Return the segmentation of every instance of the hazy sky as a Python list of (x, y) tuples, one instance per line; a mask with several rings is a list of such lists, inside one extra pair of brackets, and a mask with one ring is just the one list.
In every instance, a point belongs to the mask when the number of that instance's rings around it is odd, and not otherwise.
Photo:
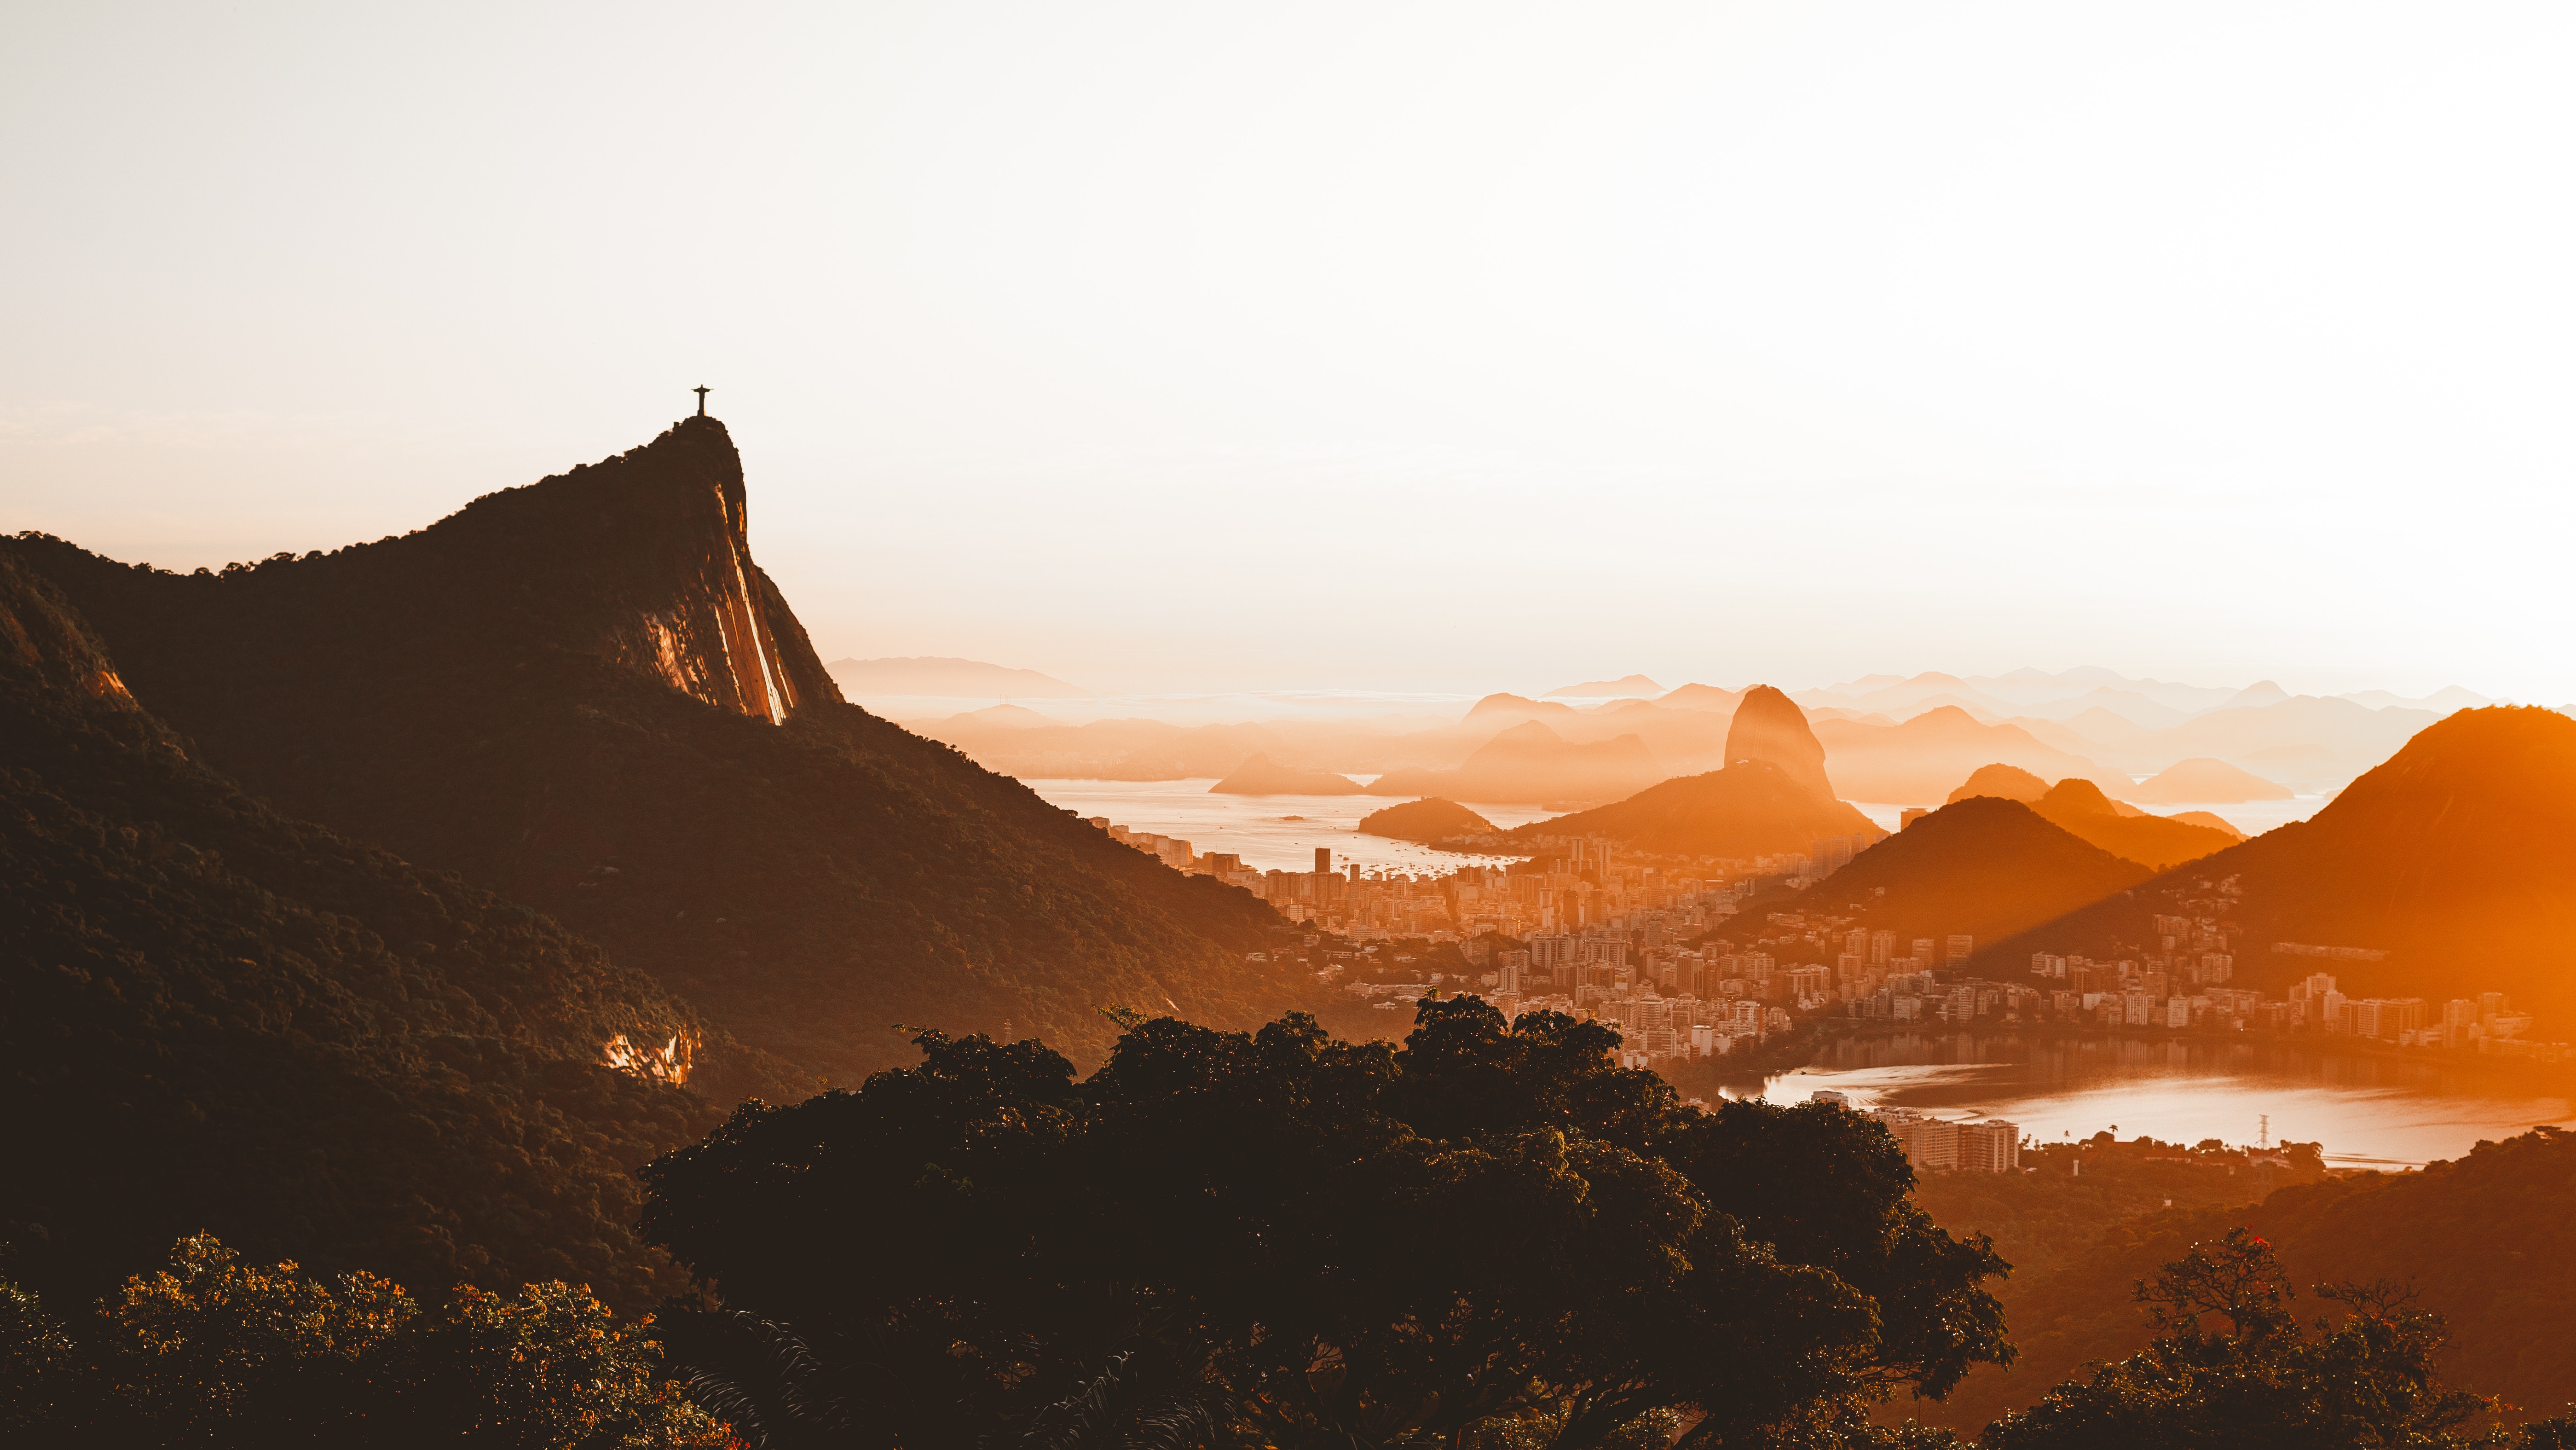
[(1726, 684), (2096, 663), (2165, 678), (2576, 700), (2570, 556), (2576, 457), (2576, 10), (2564, 5), (1399, 5), (129, 6), (92, 2), (14, 9), (0, 75), (0, 523), (179, 568), (376, 537), (652, 436), (707, 382), (750, 467), (754, 546), (830, 656), (965, 654), (1118, 690), (1322, 686), (1525, 691), (1631, 671)]

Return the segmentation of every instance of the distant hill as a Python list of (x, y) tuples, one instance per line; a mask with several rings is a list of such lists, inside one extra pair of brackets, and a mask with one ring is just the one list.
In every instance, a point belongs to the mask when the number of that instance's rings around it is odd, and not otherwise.
[(2243, 689), (2221, 705), (2221, 709), (2259, 708), (2281, 703), (2292, 698), (2288, 692), (2275, 682), (2266, 679)]
[(2068, 719), (2098, 709), (2127, 720), (2144, 728), (2163, 728), (2178, 724), (2189, 718), (2192, 712), (2173, 708), (2138, 692), (2115, 689), (2105, 686), (2067, 700), (2055, 701), (2032, 709), (2029, 713), (2048, 719)]
[(1211, 793), (1242, 795), (1338, 795), (1362, 793), (1363, 787), (1344, 776), (1327, 772), (1301, 769), (1279, 765), (1264, 754), (1256, 753), (1243, 761), (1225, 777), (1209, 788)]
[(1487, 724), (1489, 728), (1532, 720), (1568, 721), (1578, 718), (1578, 712), (1571, 706), (1558, 701), (1538, 701), (1508, 693), (1495, 693), (1482, 698), (1466, 714), (1464, 721), (1469, 724)]
[(932, 728), (958, 731), (992, 729), (1019, 731), (1057, 727), (1059, 722), (1025, 707), (1007, 703), (1002, 703), (948, 717)]
[(893, 1023), (1042, 1037), (1080, 1058), (1108, 1042), (1104, 1005), (1171, 1000), (1193, 1018), (1250, 1024), (1300, 1000), (1287, 978), (1243, 959), (1278, 917), (1244, 891), (1172, 871), (957, 754), (843, 702), (783, 596), (750, 556), (741, 461), (721, 422), (693, 418), (629, 453), (483, 499), (413, 535), (190, 577), (125, 566), (40, 537), (0, 541), (2, 551), (56, 582), (105, 641), (136, 698), (192, 740), (191, 753), (287, 811), (538, 908), (695, 1004), (711, 1025), (845, 1083), (917, 1056)]
[(1591, 743), (1568, 742), (1543, 723), (1531, 721), (1497, 734), (1455, 770), (1404, 770), (1384, 774), (1366, 788), (1371, 795), (1438, 795), (1448, 799), (1541, 803), (1624, 798), (1664, 774), (1642, 742), (1634, 734)]
[[(2067, 723), (2102, 742), (2096, 756), (2121, 771), (2159, 771), (2185, 760), (2211, 757), (2263, 777), (2308, 789), (2335, 787), (2391, 757), (2412, 735), (2443, 717), (2431, 711), (2393, 707), (2374, 710), (2344, 699), (2301, 696), (2214, 710), (2167, 729), (2145, 730), (2121, 721), (2116, 730), (2102, 729), (2087, 716)], [(2259, 685), (2239, 694), (2256, 699), (2271, 699)], [(2123, 788), (2112, 781), (2099, 781), (2116, 794)]]
[(2050, 783), (2026, 770), (2006, 764), (1995, 763), (1980, 767), (1959, 787), (1950, 793), (1945, 804), (1980, 796), (2031, 802), (2037, 801), (2048, 793)]
[(1512, 834), (1524, 838), (1561, 835), (1596, 836), (1623, 841), (1638, 850), (1657, 853), (1750, 859), (1761, 855), (1807, 851), (1819, 838), (1879, 834), (1879, 828), (1854, 807), (1807, 790), (1784, 768), (1767, 760), (1749, 759), (1719, 771), (1664, 781), (1618, 803), (1525, 825)]
[(1901, 939), (1970, 934), (1981, 948), (2146, 881), (2148, 869), (2081, 840), (2020, 802), (1978, 796), (1945, 806), (1862, 852), (1848, 866), (1794, 898), (1796, 904), (1835, 912), (1854, 908), (1870, 928), (1894, 930)]
[[(2004, 948), (2006, 955), (2046, 949), (2100, 955), (2147, 939), (2152, 913), (2176, 911), (2230, 877), (2238, 894), (2225, 916), (2237, 923), (2236, 982), (2272, 990), (2317, 970), (2335, 973), (2347, 995), (2424, 995), (2435, 1000), (2494, 989), (2543, 1014), (2551, 1037), (2576, 1033), (2576, 973), (2568, 968), (2568, 944), (2576, 939), (2576, 719), (2534, 707), (2493, 707), (2456, 713), (2416, 735), (2392, 759), (2356, 780), (2308, 821), (2293, 822), (2183, 868), (2121, 900), (2100, 902), (2039, 927)], [(2384, 961), (2334, 960), (2270, 953), (2274, 941), (2388, 952)]]
[(1643, 674), (1634, 674), (1614, 681), (1594, 681), (1558, 688), (1547, 692), (1547, 698), (1562, 697), (1614, 698), (1623, 697), (1649, 698), (1665, 693), (1664, 688)]
[(1359, 832), (1397, 839), (1428, 843), (1459, 836), (1493, 834), (1493, 824), (1472, 810), (1445, 799), (1427, 798), (1375, 811), (1358, 822)]
[(1285, 750), (1290, 747), (1272, 727), (1250, 724), (1182, 726), (1146, 719), (1099, 720), (1076, 726), (1055, 723), (1017, 705), (996, 705), (916, 727), (926, 736), (954, 745), (985, 769), (1020, 779), (1080, 778), (1149, 781), (1223, 776), (1249, 754)]
[(1731, 714), (1736, 710), (1742, 698), (1741, 693), (1699, 683), (1691, 683), (1678, 687), (1658, 698), (1655, 703), (1668, 708)]
[(2044, 818), (2101, 849), (2159, 871), (2227, 849), (2241, 838), (2233, 831), (2132, 811), (2124, 813), (2091, 782), (2077, 777), (2058, 782), (2029, 806)]
[[(160, 1255), (177, 1235), (207, 1230), (260, 1261), (290, 1254), (325, 1274), (363, 1266), (421, 1281), (508, 1290), (533, 1277), (581, 1280), (632, 1311), (684, 1283), (635, 1237), (636, 1167), (712, 1128), (734, 1096), (803, 1097), (815, 1084), (709, 1030), (697, 1010), (545, 915), (276, 810), (196, 760), (197, 750), (144, 710), (68, 600), (0, 552), (0, 1120), (9, 1124), (8, 1170), (0, 1173), (0, 1238), (15, 1250), (9, 1274), (79, 1303)], [(615, 1049), (631, 1048), (690, 1090), (607, 1064)]]
[(1745, 691), (1729, 725), (1724, 757), (1728, 766), (1749, 760), (1760, 760), (1775, 765), (1800, 788), (1823, 802), (1838, 798), (1826, 770), (1826, 752), (1801, 709), (1776, 687), (1756, 684)]
[(1089, 698), (1095, 693), (1033, 670), (1008, 668), (978, 661), (941, 656), (867, 659), (843, 658), (824, 667), (847, 693), (865, 696), (917, 696), (975, 698)]
[(2126, 786), (2126, 778), (2084, 757), (2044, 744), (2018, 725), (1980, 723), (1962, 709), (1943, 706), (1888, 727), (1841, 720), (1819, 721), (1815, 732), (1827, 752), (1827, 765), (1845, 798), (1889, 802), (1928, 802), (1945, 799), (1954, 786), (1984, 764), (2010, 764), (2049, 781), (2079, 775), (2115, 791)]
[(2202, 826), (2225, 833), (2233, 840), (2240, 841), (2247, 838), (2246, 833), (2227, 820), (2213, 813), (2204, 811), (2185, 811), (2171, 814), (2167, 819)]
[(2133, 800), (2157, 804), (2193, 802), (2220, 804), (2293, 798), (2293, 790), (2216, 759), (2201, 757), (2178, 762), (2153, 777), (2132, 787), (2128, 793)]

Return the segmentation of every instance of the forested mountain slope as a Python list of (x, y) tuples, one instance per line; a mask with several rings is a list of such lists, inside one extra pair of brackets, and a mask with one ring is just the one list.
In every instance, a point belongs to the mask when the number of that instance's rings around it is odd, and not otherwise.
[(909, 1056), (896, 1024), (1040, 1034), (1079, 1057), (1107, 1041), (1103, 1006), (1170, 1003), (1206, 1021), (1258, 1021), (1292, 999), (1286, 984), (1242, 959), (1275, 916), (1248, 893), (1174, 872), (1049, 806), (1021, 785), (841, 701), (782, 596), (750, 559), (741, 461), (720, 422), (689, 418), (644, 448), (486, 498), (421, 531), (348, 548), (185, 577), (98, 558), (59, 540), (23, 536), (5, 549), (61, 587), (104, 639), (136, 697), (194, 741), (207, 762), (287, 810), (538, 907), (700, 1006), (712, 1024), (844, 1082)]
[[(2228, 882), (2237, 984), (2274, 990), (2315, 970), (2333, 972), (2346, 995), (2452, 996), (2499, 989), (2543, 1016), (2546, 1037), (2562, 1038), (2576, 1016), (2576, 972), (2570, 969), (2566, 944), (2576, 940), (2576, 719), (2536, 707), (2495, 707), (2460, 711), (2418, 733), (2395, 756), (2348, 786), (2315, 815), (2176, 868), (2142, 889), (2054, 920), (1998, 948), (2006, 962), (2040, 950), (2107, 955), (2149, 940), (2152, 917)], [(2386, 957), (2326, 959), (2270, 952), (2276, 941), (2384, 952)]]
[[(9, 1124), (0, 1218), (14, 1276), (82, 1302), (191, 1231), (334, 1271), (366, 1265), (441, 1286), (466, 1280), (497, 1289), (560, 1275), (638, 1308), (676, 1283), (636, 1238), (633, 1168), (705, 1131), (722, 1106), (652, 1077), (715, 1073), (735, 1095), (800, 1093), (796, 1079), (720, 1038), (704, 1041), (696, 1014), (659, 986), (529, 909), (275, 811), (190, 758), (181, 740), (141, 708), (59, 594), (0, 558), (0, 1122)], [(638, 1072), (603, 1065), (613, 1041), (639, 1054)]]

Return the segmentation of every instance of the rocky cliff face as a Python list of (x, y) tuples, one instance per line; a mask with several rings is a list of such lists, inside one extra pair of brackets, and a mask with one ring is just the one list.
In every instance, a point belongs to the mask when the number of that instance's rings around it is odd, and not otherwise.
[[(606, 543), (626, 556), (612, 565), (629, 571), (640, 586), (631, 614), (609, 620), (595, 645), (602, 658), (660, 680), (703, 702), (780, 725), (810, 702), (842, 698), (780, 593), (752, 561), (748, 541), (748, 503), (738, 455), (720, 421), (693, 416), (655, 442), (650, 467), (630, 454), (533, 486), (563, 496), (548, 503), (598, 503), (629, 527), (609, 526), (590, 546)], [(557, 509), (557, 520), (572, 523), (572, 509)]]

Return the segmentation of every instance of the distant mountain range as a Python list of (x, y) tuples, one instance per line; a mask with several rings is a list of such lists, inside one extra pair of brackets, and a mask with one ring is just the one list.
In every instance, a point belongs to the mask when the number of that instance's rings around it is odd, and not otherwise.
[(1093, 692), (1033, 670), (1008, 668), (978, 661), (943, 656), (869, 659), (845, 658), (831, 662), (825, 669), (846, 693), (857, 696), (1056, 699), (1092, 697)]
[(1453, 770), (1406, 770), (1385, 773), (1366, 788), (1373, 795), (1428, 796), (1487, 802), (1609, 801), (1629, 795), (1661, 778), (1664, 773), (1639, 737), (1631, 733), (1591, 742), (1568, 741), (1545, 723), (1533, 719), (1500, 732)]
[(1557, 688), (1547, 692), (1547, 698), (1564, 697), (1611, 698), (1649, 698), (1666, 693), (1663, 687), (1643, 674), (1632, 674), (1614, 681), (1594, 681)]

